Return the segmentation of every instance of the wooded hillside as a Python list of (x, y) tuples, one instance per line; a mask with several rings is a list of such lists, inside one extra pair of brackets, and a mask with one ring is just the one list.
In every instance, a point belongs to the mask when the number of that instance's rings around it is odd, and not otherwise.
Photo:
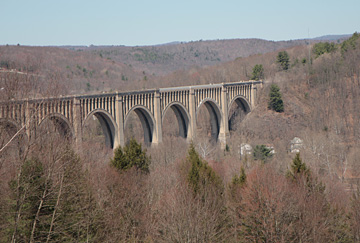
[(277, 42), (258, 39), (234, 39), (231, 40), (197, 41), (193, 42), (170, 44), (169, 45), (147, 46), (125, 47), (127, 46), (92, 46), (84, 48), (70, 48), (76, 50), (80, 50), (93, 53), (100, 56), (114, 60), (120, 63), (125, 63), (137, 67), (137, 69), (145, 71), (149, 75), (154, 75), (159, 76), (170, 73), (177, 70), (185, 70), (194, 67), (199, 67), (210, 66), (234, 60), (237, 58), (270, 52), (298, 45), (304, 45), (307, 41), (303, 40), (285, 41), (279, 41)]
[[(36, 135), (27, 140), (23, 132), (0, 152), (0, 242), (82, 242), (127, 242), (131, 241), (168, 242), (360, 242), (360, 195), (359, 191), (360, 165), (358, 154), (360, 143), (360, 35), (356, 33), (347, 40), (339, 43), (324, 42), (284, 47), (260, 54), (253, 49), (251, 56), (232, 59), (212, 66), (192, 66), (196, 61), (195, 54), (190, 68), (171, 72), (167, 66), (163, 76), (149, 74), (145, 67), (156, 70), (161, 64), (157, 55), (176, 51), (173, 60), (180, 60), (181, 47), (190, 55), (191, 43), (160, 47), (148, 47), (142, 50), (127, 48), (128, 56), (116, 52), (117, 47), (91, 47), (80, 50), (66, 50), (62, 48), (7, 46), (0, 47), (0, 84), (3, 100), (29, 96), (56, 95), (79, 92), (107, 91), (113, 89), (134, 89), (237, 81), (262, 77), (264, 82), (255, 106), (247, 115), (234, 105), (230, 110), (231, 138), (224, 151), (211, 139), (208, 111), (202, 106), (199, 111), (197, 139), (189, 144), (179, 136), (175, 113), (168, 112), (163, 121), (163, 143), (157, 147), (145, 147), (140, 121), (135, 113), (126, 127), (128, 144), (114, 152), (105, 146), (100, 124), (95, 117), (85, 124), (82, 149), (77, 151), (72, 140), (64, 137), (51, 120), (45, 121), (36, 131)], [(10, 124), (0, 119), (0, 148), (4, 146), (17, 131)], [(200, 41), (194, 50), (210, 55)], [(301, 141), (298, 151), (292, 151), (291, 143)], [(154, 65), (149, 63), (152, 55), (149, 50), (156, 50)], [(240, 152), (245, 143), (253, 149)], [(199, 59), (207, 61), (204, 54), (199, 54)], [(124, 64), (121, 57), (133, 62)], [(273, 103), (280, 104), (280, 109), (274, 108)]]

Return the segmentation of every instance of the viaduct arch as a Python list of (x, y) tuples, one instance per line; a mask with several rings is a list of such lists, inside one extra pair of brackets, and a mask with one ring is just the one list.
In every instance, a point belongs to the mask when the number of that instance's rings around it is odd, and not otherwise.
[(154, 130), (155, 119), (153, 117), (151, 113), (145, 106), (141, 105), (135, 105), (127, 114), (124, 123), (124, 130), (126, 126), (128, 121), (128, 117), (129, 117), (131, 112), (135, 112), (135, 113), (138, 117), (142, 125), (144, 136), (144, 140), (145, 144), (151, 144), (154, 138), (152, 137), (155, 135)]
[(116, 123), (112, 117), (106, 110), (102, 109), (96, 109), (92, 111), (85, 117), (83, 124), (82, 122), (81, 127), (81, 131), (83, 130), (84, 126), (84, 125), (89, 118), (90, 120), (92, 116), (95, 116), (98, 120), (101, 126), (103, 133), (105, 137), (105, 142), (106, 146), (113, 148), (114, 146), (114, 142), (116, 139), (116, 131), (117, 127)]
[(202, 101), (201, 101), (197, 109), (196, 119), (198, 119), (199, 114), (198, 113), (199, 110), (202, 105), (206, 108), (210, 116), (211, 138), (217, 140), (220, 132), (220, 128), (224, 125), (222, 124), (221, 124), (223, 115), (220, 109), (220, 107), (218, 103), (214, 100), (210, 98), (206, 98)]
[(40, 126), (47, 121), (51, 122), (54, 126), (59, 132), (59, 133), (63, 135), (67, 138), (74, 138), (74, 132), (72, 131), (72, 127), (67, 118), (65, 117), (61, 114), (55, 113), (53, 113), (46, 116), (39, 122), (39, 126)]
[[(239, 112), (243, 112), (245, 115), (251, 111), (251, 106), (246, 98), (247, 97), (245, 97), (241, 95), (238, 95), (233, 98), (233, 99), (229, 104), (228, 110), (229, 108), (228, 119), (229, 129), (232, 130), (232, 127), (230, 126), (234, 125), (231, 123), (237, 114)], [(235, 112), (233, 113), (232, 114), (230, 110), (232, 108), (235, 103), (237, 106), (237, 108)]]
[(185, 138), (189, 137), (188, 136), (189, 127), (190, 123), (190, 118), (189, 114), (187, 110), (181, 103), (177, 102), (174, 102), (170, 104), (164, 109), (162, 116), (162, 122), (163, 122), (166, 112), (170, 109), (173, 111), (176, 117), (177, 123), (178, 121), (179, 132), (179, 136)]
[(220, 142), (222, 147), (226, 147), (226, 142), (229, 138), (229, 110), (234, 102), (247, 114), (254, 106), (259, 87), (262, 87), (262, 81), (242, 81), (239, 82), (166, 88), (127, 92), (104, 93), (100, 94), (69, 96), (54, 98), (15, 100), (0, 103), (0, 119), (12, 121), (26, 127), (26, 133), (30, 135), (32, 127), (39, 126), (44, 119), (49, 119), (66, 134), (74, 138), (78, 146), (81, 146), (83, 125), (93, 114), (97, 117), (101, 125), (108, 146), (112, 148), (125, 144), (124, 131), (130, 113), (135, 112), (140, 119), (144, 132), (145, 142), (154, 145), (162, 143), (162, 122), (166, 112), (170, 109), (174, 111), (179, 127), (179, 135), (190, 141), (196, 137), (196, 123), (198, 111), (202, 105), (208, 110), (211, 118), (212, 136)]

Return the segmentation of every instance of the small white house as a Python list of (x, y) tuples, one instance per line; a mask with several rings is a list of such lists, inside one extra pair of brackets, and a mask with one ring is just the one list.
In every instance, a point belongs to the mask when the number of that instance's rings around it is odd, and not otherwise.
[(294, 137), (290, 142), (290, 152), (292, 153), (296, 153), (300, 152), (300, 149), (303, 148), (303, 140), (302, 140), (299, 138), (298, 137)]
[(252, 154), (252, 150), (253, 150), (252, 146), (250, 144), (242, 143), (240, 146), (240, 153), (241, 155), (250, 154), (248, 155)]

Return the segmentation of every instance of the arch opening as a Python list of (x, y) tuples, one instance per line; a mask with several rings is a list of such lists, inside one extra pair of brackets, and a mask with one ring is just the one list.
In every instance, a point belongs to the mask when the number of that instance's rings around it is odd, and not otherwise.
[(212, 143), (216, 143), (218, 139), (220, 130), (221, 117), (221, 113), (219, 108), (216, 103), (210, 100), (205, 100), (207, 101), (202, 102), (199, 107), (196, 115), (197, 117), (196, 121), (197, 123), (197, 137), (201, 140), (207, 140), (211, 142)]
[(16, 123), (6, 119), (0, 119), (0, 123), (1, 133), (2, 131), (1, 135), (4, 135), (5, 133), (9, 135), (13, 135), (21, 128)]
[(145, 107), (137, 106), (132, 109), (128, 114), (125, 120), (124, 128), (125, 142), (126, 144), (131, 138), (135, 138), (138, 141), (149, 147), (153, 140), (154, 128), (155, 123), (153, 118), (149, 111)]
[(248, 102), (244, 97), (240, 96), (234, 98), (229, 107), (228, 118), (229, 131), (235, 131), (239, 123), (243, 121), (248, 113), (251, 111), (250, 106)]
[(89, 114), (84, 123), (83, 134), (82, 138), (84, 143), (89, 143), (102, 149), (108, 148), (109, 149), (114, 149), (114, 144), (116, 132), (116, 127), (115, 123), (109, 114), (105, 111), (100, 110), (96, 110)]
[(71, 126), (65, 117), (62, 117), (62, 115), (54, 114), (44, 118), (41, 122), (38, 129), (37, 134), (41, 136), (44, 136), (45, 134), (49, 135), (50, 134), (59, 138), (67, 140), (70, 140), (74, 138), (73, 132), (71, 128)]
[[(1, 158), (8, 158), (11, 160), (16, 160), (21, 158), (24, 153), (26, 149), (26, 143), (28, 139), (25, 130), (23, 130), (13, 139), (11, 143), (7, 144), (12, 138), (21, 128), (17, 123), (6, 119), (0, 119), (0, 149), (4, 149), (0, 155), (0, 166), (1, 168), (3, 162), (6, 162)], [(3, 147), (6, 145), (6, 148)]]
[(163, 139), (169, 137), (181, 137), (185, 139), (186, 139), (188, 135), (189, 121), (189, 116), (185, 108), (180, 104), (174, 103), (169, 106), (164, 112), (162, 123)]
[(61, 152), (65, 150), (67, 146), (73, 142), (73, 135), (71, 127), (66, 118), (59, 114), (51, 114), (43, 119), (34, 131), (35, 137), (34, 143), (36, 146), (38, 151), (42, 151), (44, 155), (45, 154), (52, 154), (57, 157)]

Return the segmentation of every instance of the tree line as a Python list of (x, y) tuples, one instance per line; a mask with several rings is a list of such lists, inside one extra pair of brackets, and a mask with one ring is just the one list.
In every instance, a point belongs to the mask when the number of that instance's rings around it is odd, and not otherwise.
[(135, 241), (158, 242), (182, 242), (186, 241), (211, 242), (355, 242), (360, 240), (360, 218), (358, 214), (360, 202), (360, 193), (356, 192), (345, 202), (338, 189), (328, 187), (311, 170), (298, 154), (289, 162), (287, 171), (280, 171), (274, 168), (275, 158), (268, 162), (253, 160), (250, 167), (242, 162), (242, 167), (226, 176), (229, 166), (224, 157), (222, 162), (207, 161), (199, 155), (195, 144), (191, 143), (188, 147), (186, 155), (160, 166), (136, 140), (132, 139), (126, 146), (117, 148), (109, 161), (85, 161), (86, 156), (78, 156), (69, 144), (56, 138), (51, 138), (34, 143), (27, 154), (13, 164), (8, 163), (8, 158), (2, 162), (1, 172), (12, 172), (1, 179), (0, 216), (0, 242), (122, 242)]

